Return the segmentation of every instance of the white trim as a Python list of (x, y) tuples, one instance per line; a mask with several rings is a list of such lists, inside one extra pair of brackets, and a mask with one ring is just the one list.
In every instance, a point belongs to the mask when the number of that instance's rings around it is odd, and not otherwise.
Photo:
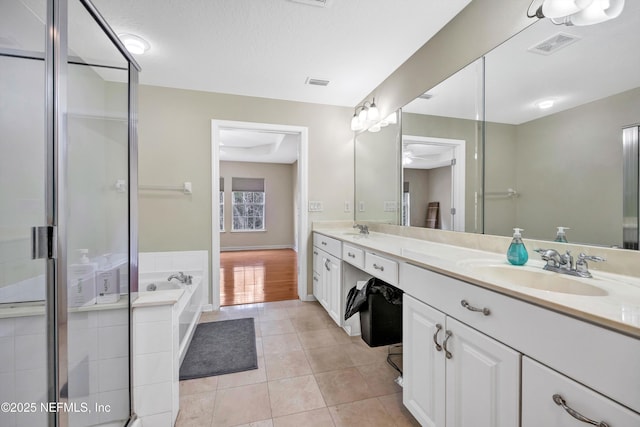
[(254, 246), (232, 247), (221, 247), (220, 250), (222, 252), (245, 251), (258, 250), (266, 250), (289, 249), (294, 249), (294, 245), (267, 245), (263, 246)]
[[(433, 137), (402, 135), (402, 147), (407, 142), (429, 145), (450, 146), (453, 150), (453, 157), (456, 162), (454, 167), (452, 167), (452, 188), (451, 201), (452, 207), (456, 209), (456, 214), (451, 216), (452, 231), (465, 231), (465, 185), (466, 163), (466, 140), (453, 139)], [(448, 166), (446, 162), (441, 166)]]
[[(298, 295), (301, 300), (308, 301), (310, 297), (307, 293), (307, 250), (309, 235), (308, 213), (305, 208), (308, 204), (308, 127), (221, 120), (212, 120), (211, 145), (211, 162), (212, 196), (219, 193), (219, 180), (220, 166), (219, 145), (220, 133), (222, 129), (256, 130), (286, 132), (300, 135), (300, 143), (298, 147), (298, 189), (299, 203), (298, 232), (298, 240), (295, 244), (298, 254)], [(212, 209), (212, 220), (211, 283), (211, 304), (213, 310), (218, 310), (220, 306), (220, 256), (219, 209)]]

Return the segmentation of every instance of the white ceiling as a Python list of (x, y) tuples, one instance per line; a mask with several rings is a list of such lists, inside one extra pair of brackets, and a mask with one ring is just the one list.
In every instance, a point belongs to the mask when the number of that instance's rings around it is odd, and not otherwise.
[[(549, 20), (539, 21), (486, 55), (485, 72), (486, 79), (485, 98), (486, 119), (491, 122), (519, 124), (634, 88), (640, 85), (640, 1), (627, 1), (622, 15), (615, 20), (587, 27), (554, 26)], [(426, 93), (435, 95), (429, 100), (417, 99), (403, 108), (403, 111), (476, 120), (481, 109), (481, 63), (471, 65)], [(581, 39), (548, 56), (528, 52), (529, 48), (560, 32), (577, 36)], [(537, 102), (551, 98), (555, 100), (555, 106), (547, 110), (541, 110), (536, 106)]]
[(295, 162), (298, 157), (298, 148), (300, 140), (300, 135), (295, 133), (274, 132), (255, 130), (224, 129), (220, 131), (220, 160), (225, 161), (235, 161), (269, 163), (283, 163), (290, 164)]
[[(93, 0), (96, 6), (117, 33), (131, 33), (141, 36), (151, 44), (151, 50), (144, 55), (135, 55), (142, 68), (140, 79), (142, 84), (353, 107), (359, 102), (472, 0), (404, 0), (400, 2), (384, 0), (331, 0), (326, 8), (305, 5), (288, 0), (195, 0), (191, 1), (127, 0)], [(307, 77), (330, 80), (327, 87), (305, 85)]]

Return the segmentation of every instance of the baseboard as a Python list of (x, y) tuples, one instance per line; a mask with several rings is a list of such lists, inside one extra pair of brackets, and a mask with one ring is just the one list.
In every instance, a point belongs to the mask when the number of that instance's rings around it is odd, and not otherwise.
[(265, 246), (256, 246), (234, 247), (221, 247), (220, 250), (222, 252), (241, 251), (262, 250), (287, 249), (294, 249), (294, 245), (267, 245)]
[(317, 301), (317, 299), (311, 294), (307, 295), (301, 300), (308, 302)]
[(209, 312), (213, 311), (213, 305), (211, 304), (204, 304), (203, 306), (202, 304), (201, 312)]

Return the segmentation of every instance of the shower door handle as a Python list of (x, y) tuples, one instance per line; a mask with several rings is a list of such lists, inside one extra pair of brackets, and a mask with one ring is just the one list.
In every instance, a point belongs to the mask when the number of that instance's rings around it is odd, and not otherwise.
[(53, 226), (35, 226), (31, 228), (32, 254), (32, 259), (57, 259), (57, 227)]

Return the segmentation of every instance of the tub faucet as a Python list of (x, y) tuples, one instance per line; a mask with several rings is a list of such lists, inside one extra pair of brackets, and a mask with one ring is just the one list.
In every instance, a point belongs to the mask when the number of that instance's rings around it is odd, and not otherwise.
[(357, 228), (360, 230), (360, 234), (368, 235), (369, 234), (369, 230), (367, 225), (365, 224), (355, 224), (354, 223), (353, 228)]
[(178, 272), (180, 273), (170, 275), (167, 279), (167, 281), (171, 281), (172, 279), (176, 279), (180, 282), (184, 284), (188, 284), (188, 285), (192, 284), (192, 278), (194, 278), (190, 275), (186, 275), (182, 272)]
[(587, 261), (593, 261), (598, 262), (605, 261), (605, 258), (597, 256), (589, 256), (584, 253), (580, 253), (574, 265), (574, 260), (569, 250), (567, 250), (565, 254), (560, 254), (556, 249), (535, 249), (533, 250), (541, 255), (542, 260), (546, 261), (546, 265), (542, 268), (546, 270), (585, 278), (593, 277), (588, 270), (588, 266)]

